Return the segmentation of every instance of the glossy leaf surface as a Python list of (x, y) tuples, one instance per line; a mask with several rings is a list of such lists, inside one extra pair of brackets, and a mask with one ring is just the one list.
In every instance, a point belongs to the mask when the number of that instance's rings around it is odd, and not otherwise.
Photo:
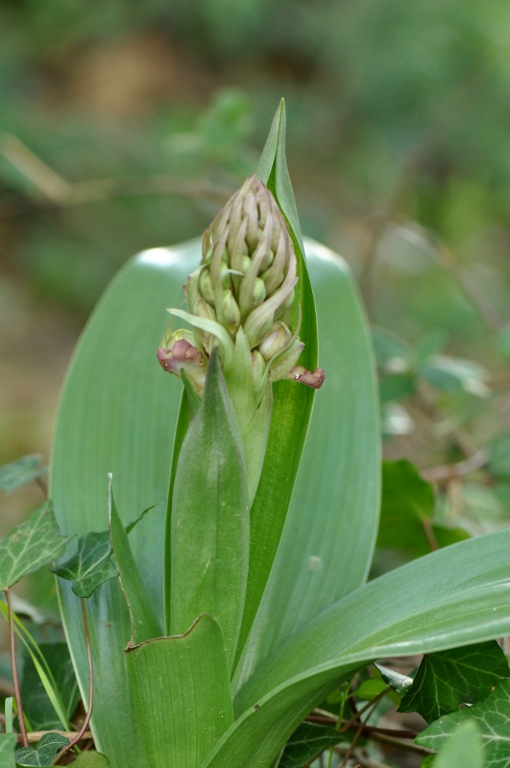
[(51, 569), (58, 576), (73, 582), (72, 589), (77, 596), (86, 598), (90, 597), (97, 587), (110, 579), (118, 577), (118, 573), (111, 559), (112, 552), (109, 531), (84, 534), (79, 538), (76, 552), (67, 560)]
[[(202, 768), (226, 768), (233, 763), (239, 768), (269, 768), (286, 740), (304, 717), (342, 677), (381, 657), (429, 652), (486, 640), (510, 632), (510, 572), (507, 555), (510, 544), (510, 531), (504, 531), (463, 542), (415, 561), (361, 587), (325, 611), (292, 639), (283, 645), (238, 694), (236, 707), (239, 717)], [(469, 574), (465, 568), (465, 562), (470, 562)]]
[(510, 764), (510, 680), (505, 680), (497, 683), (493, 692), (470, 707), (444, 716), (430, 725), (415, 741), (421, 745), (436, 750), (442, 750), (455, 735), (461, 725), (466, 722), (474, 722), (478, 728), (483, 748), (485, 759), (483, 763), (484, 768), (501, 768)]
[(0, 541), (0, 590), (4, 590), (14, 585), (24, 576), (50, 563), (63, 553), (69, 538), (61, 535), (56, 522), (51, 502), (46, 502), (40, 509), (30, 515), (26, 521), (15, 527), (5, 536)]
[(399, 708), (400, 712), (418, 711), (428, 723), (445, 714), (456, 711), (464, 704), (471, 704), (489, 693), (497, 680), (510, 677), (510, 671), (506, 655), (496, 641), (488, 642), (426, 655), (423, 659), (411, 687), (403, 698)]
[(47, 768), (52, 765), (54, 759), (58, 751), (63, 747), (69, 744), (69, 740), (65, 737), (57, 733), (52, 732), (43, 735), (37, 746), (37, 750), (31, 747), (22, 748), (16, 751), (15, 758), (17, 765), (24, 766)]
[(229, 670), (223, 636), (218, 624), (211, 616), (203, 615), (185, 635), (154, 639), (129, 650), (128, 662), (140, 723), (147, 764), (152, 768), (167, 768), (174, 765), (183, 768), (197, 768), (213, 746), (233, 721), (232, 704), (230, 693)]

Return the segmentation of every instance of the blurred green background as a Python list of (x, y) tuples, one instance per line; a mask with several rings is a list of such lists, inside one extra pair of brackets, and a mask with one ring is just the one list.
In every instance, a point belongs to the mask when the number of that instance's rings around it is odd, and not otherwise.
[[(390, 459), (409, 457), (436, 485), (438, 519), (461, 524), (475, 533), (510, 521), (509, 267), (510, 213), (510, 6), (506, 0), (429, 0), (417, 3), (400, 0), (214, 0), (146, 0), (143, 4), (125, 0), (0, 0), (0, 365), (1, 369), (0, 464), (37, 451), (47, 460), (58, 393), (75, 340), (98, 296), (120, 265), (139, 249), (176, 243), (201, 233), (228, 195), (254, 170), (280, 96), (286, 97), (288, 120), (288, 160), (304, 231), (344, 255), (357, 277), (373, 327), (381, 384), (386, 454)], [(37, 487), (3, 499), (2, 532), (39, 500)]]

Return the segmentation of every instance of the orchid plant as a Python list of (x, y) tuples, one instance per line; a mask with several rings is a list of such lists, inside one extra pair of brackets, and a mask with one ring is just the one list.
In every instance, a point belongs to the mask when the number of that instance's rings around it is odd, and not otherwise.
[[(321, 244), (302, 238), (285, 158), (285, 110), (280, 104), (256, 173), (230, 200), (199, 241), (143, 252), (123, 269), (100, 302), (76, 350), (61, 401), (52, 457), (50, 493), (62, 535), (93, 536), (110, 527), (102, 563), (114, 553), (106, 574), (93, 585), (86, 607), (94, 681), (91, 725), (96, 745), (114, 768), (270, 768), (283, 765), (286, 741), (310, 712), (366, 665), (389, 656), (431, 653), (483, 642), (510, 632), (510, 530), (482, 536), (433, 553), (367, 583), (378, 523), (380, 455), (376, 384), (367, 324), (352, 277), (343, 260)], [(62, 563), (57, 568), (62, 617), (85, 707), (90, 706), (90, 666), (80, 604), (69, 578), (77, 571)], [(167, 306), (174, 319), (165, 332)], [(176, 330), (175, 317), (188, 325)], [(80, 544), (72, 562), (80, 561)]]

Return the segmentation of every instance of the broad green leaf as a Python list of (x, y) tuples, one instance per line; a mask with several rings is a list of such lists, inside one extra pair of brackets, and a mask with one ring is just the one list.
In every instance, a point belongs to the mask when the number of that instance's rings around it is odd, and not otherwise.
[(328, 606), (360, 585), (366, 577), (374, 547), (379, 505), (379, 428), (374, 370), (367, 326), (350, 272), (341, 259), (328, 249), (310, 240), (306, 240), (307, 263), (316, 299), (321, 343), (319, 364), (326, 370), (326, 382), (316, 394), (312, 419), (294, 492), (277, 557), (248, 645), (241, 680), (246, 679), (258, 664), (280, 644)]
[(400, 712), (418, 711), (428, 723), (458, 709), (463, 704), (471, 704), (489, 693), (496, 680), (510, 677), (510, 670), (505, 654), (496, 641), (489, 642), (453, 649), (424, 656), (412, 685), (402, 700), (399, 708)]
[(35, 571), (51, 562), (63, 554), (66, 545), (70, 538), (61, 535), (54, 514), (52, 504), (48, 501), (38, 510), (30, 515), (27, 521), (15, 527), (5, 536), (0, 541), (0, 590), (4, 590), (14, 585), (24, 576)]
[(39, 455), (29, 455), (21, 458), (0, 468), (0, 489), (7, 493), (12, 492), (47, 474), (47, 468), (39, 465), (42, 457)]
[(233, 659), (238, 639), (245, 596), (249, 553), (249, 508), (244, 451), (241, 434), (216, 353), (210, 359), (204, 393), (198, 413), (192, 422), (181, 448), (175, 479), (172, 504), (170, 578), (170, 634), (182, 634), (203, 613), (213, 614), (222, 628), (229, 658)]
[(279, 763), (279, 768), (302, 768), (310, 763), (313, 759), (324, 751), (328, 747), (342, 742), (342, 736), (338, 731), (331, 727), (323, 725), (305, 722), (300, 725), (287, 742)]
[(342, 678), (377, 658), (437, 651), (485, 640), (510, 632), (510, 569), (508, 563), (510, 532), (506, 530), (466, 541), (416, 560), (361, 587), (329, 608), (281, 647), (240, 691), (236, 700), (237, 719), (200, 768), (227, 768), (230, 764), (240, 768), (269, 768), (286, 740), (309, 711), (320, 703)]
[(417, 743), (428, 748), (441, 751), (459, 730), (459, 726), (467, 722), (473, 722), (477, 726), (483, 748), (484, 759), (483, 768), (501, 768), (510, 765), (510, 679), (497, 682), (492, 693), (477, 702), (471, 707), (443, 716), (432, 724), (415, 739)]
[[(21, 692), (24, 711), (30, 722), (31, 726), (34, 730), (49, 730), (62, 728), (62, 721), (57, 715), (41, 680), (40, 674), (31, 656), (25, 659), (21, 680)], [(53, 677), (52, 681), (58, 691), (62, 706), (68, 723), (73, 715), (79, 700), (79, 692), (68, 648), (66, 643), (56, 643), (52, 644), (39, 644), (39, 650), (45, 660)]]
[(14, 752), (17, 741), (17, 736), (13, 733), (2, 733), (0, 736), (0, 768), (14, 768), (15, 765), (14, 760)]
[(60, 577), (74, 582), (72, 586), (73, 591), (78, 597), (89, 598), (96, 588), (110, 579), (117, 577), (118, 573), (111, 559), (112, 552), (109, 531), (84, 534), (78, 538), (78, 547), (76, 553), (66, 561), (50, 569)]
[(94, 751), (90, 751), (86, 752), (81, 752), (72, 765), (76, 768), (110, 768), (110, 762), (104, 754)]
[(487, 765), (484, 761), (484, 751), (481, 740), (479, 730), (474, 720), (468, 719), (454, 731), (441, 750), (440, 754), (435, 759), (433, 763), (434, 768), (483, 768)]
[(42, 767), (47, 768), (52, 765), (57, 752), (63, 747), (69, 744), (69, 740), (65, 737), (57, 733), (49, 733), (42, 736), (36, 749), (29, 747), (24, 747), (17, 750), (15, 754), (16, 764), (21, 766)]
[(377, 544), (377, 548), (395, 548), (409, 551), (416, 558), (431, 552), (431, 544), (424, 526), (430, 525), (433, 536), (439, 546), (447, 546), (458, 541), (469, 538), (469, 534), (462, 529), (452, 529), (431, 523), (435, 504), (432, 486), (420, 477), (418, 470), (408, 460), (383, 461), (381, 515)]
[[(279, 381), (274, 384), (272, 416), (263, 470), (250, 514), (250, 562), (245, 607), (238, 656), (244, 647), (262, 598), (274, 561), (281, 537), (301, 459), (316, 391), (307, 387)], [(312, 371), (318, 366), (318, 346), (316, 309), (304, 254), (303, 243), (294, 195), (288, 172), (285, 154), (286, 124), (285, 108), (283, 99), (275, 116), (256, 174), (271, 190), (288, 223), (296, 253), (298, 282), (295, 291), (295, 299), (291, 326), (296, 329), (300, 323), (300, 338), (306, 344), (299, 362)]]
[(109, 524), (112, 550), (121, 585), (127, 604), (131, 619), (132, 633), (132, 643), (139, 643), (162, 634), (161, 627), (135, 560), (126, 531), (119, 516), (115, 503), (112, 490), (112, 479), (110, 474), (110, 481), (108, 493)]
[(510, 529), (464, 541), (437, 551), (388, 573), (364, 585), (325, 610), (269, 657), (238, 694), (236, 703), (237, 711), (242, 711), (273, 688), (314, 667), (337, 669), (342, 673), (350, 658), (371, 661), (384, 656), (424, 653), (485, 641), (506, 633), (510, 623), (510, 609), (507, 602), (510, 591), (510, 571), (507, 548), (510, 544)]
[(197, 768), (213, 746), (232, 722), (233, 717), (229, 678), (229, 670), (224, 640), (220, 627), (213, 617), (204, 614), (184, 635), (158, 638), (128, 649), (128, 663), (145, 751), (145, 764), (153, 768), (168, 768), (175, 765), (181, 768)]
[[(170, 249), (153, 249), (140, 254), (119, 273), (96, 308), (78, 345), (67, 378), (59, 409), (51, 465), (51, 493), (62, 532), (77, 534), (107, 529), (107, 472), (115, 473), (116, 501), (126, 524), (138, 516), (139, 510), (167, 500), (173, 435), (182, 388), (181, 382), (163, 372), (156, 359), (156, 351), (168, 323), (167, 306), (179, 306), (182, 299), (182, 285), (200, 258), (199, 240)], [(140, 765), (142, 760), (138, 726), (128, 679), (124, 650), (131, 634), (129, 615), (118, 581), (112, 579), (95, 592), (87, 603), (95, 676), (94, 711), (92, 725), (97, 748), (108, 755), (113, 768), (125, 768), (128, 764)], [(157, 508), (129, 537), (153, 606), (162, 606), (162, 584), (164, 515)], [(66, 582), (59, 582), (63, 617), (83, 696), (87, 702), (88, 668), (79, 601)]]

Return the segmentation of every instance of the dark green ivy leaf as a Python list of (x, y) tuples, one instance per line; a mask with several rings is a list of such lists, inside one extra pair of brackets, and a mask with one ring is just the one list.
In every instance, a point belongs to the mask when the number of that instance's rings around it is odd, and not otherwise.
[(69, 744), (69, 740), (58, 733), (48, 733), (43, 736), (40, 741), (37, 749), (30, 747), (22, 748), (16, 751), (15, 758), (17, 765), (24, 766), (47, 768), (51, 766), (58, 751), (63, 747)]
[(111, 557), (112, 551), (109, 530), (98, 533), (87, 533), (79, 537), (77, 552), (69, 559), (51, 569), (55, 573), (62, 578), (73, 581), (72, 588), (74, 593), (79, 597), (88, 598), (103, 583), (119, 575)]
[(39, 465), (42, 457), (39, 455), (28, 455), (8, 464), (0, 467), (0, 489), (6, 493), (10, 493), (35, 480), (47, 474), (47, 468)]
[[(466, 722), (473, 722), (477, 725), (483, 747), (485, 760), (483, 764), (484, 768), (505, 768), (510, 765), (510, 680), (503, 680), (496, 683), (492, 692), (484, 698), (478, 701), (471, 707), (465, 708), (444, 716), (434, 722), (415, 739), (417, 743), (428, 748), (436, 750), (442, 750), (455, 733), (460, 725)], [(469, 764), (469, 768), (478, 768), (479, 764), (474, 763), (473, 767)], [(434, 767), (441, 764), (435, 762)]]
[(342, 741), (342, 735), (336, 730), (328, 726), (312, 723), (304, 722), (297, 729), (288, 741), (279, 762), (279, 768), (302, 768), (317, 756), (330, 746), (336, 745)]
[(36, 511), (23, 523), (15, 527), (5, 536), (0, 541), (0, 590), (4, 590), (14, 585), (24, 576), (35, 571), (51, 562), (63, 554), (66, 545), (71, 537), (64, 537), (60, 534), (51, 503), (49, 501)]
[(471, 704), (489, 693), (497, 680), (510, 677), (508, 662), (504, 653), (495, 640), (470, 646), (429, 654), (424, 657), (416, 675), (412, 686), (403, 698), (399, 710), (403, 712), (418, 711), (429, 723), (445, 714), (456, 711), (463, 704)]

